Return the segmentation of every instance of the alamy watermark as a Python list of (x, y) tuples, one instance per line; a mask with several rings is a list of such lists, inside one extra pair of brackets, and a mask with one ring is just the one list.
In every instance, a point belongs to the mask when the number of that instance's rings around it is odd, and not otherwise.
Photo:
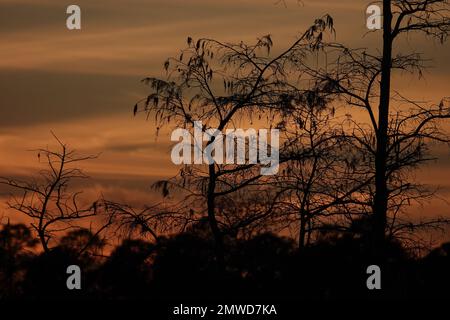
[(66, 25), (67, 29), (72, 30), (80, 30), (81, 28), (81, 8), (77, 5), (69, 5), (66, 10), (66, 13), (71, 15), (67, 17), (66, 21)]
[(81, 270), (79, 266), (77, 265), (70, 265), (69, 267), (68, 265), (66, 272), (69, 276), (66, 281), (66, 285), (69, 290), (75, 290), (73, 289), (80, 290), (81, 288)]
[[(179, 141), (173, 148), (171, 154), (171, 159), (174, 164), (236, 164), (240, 165), (245, 164), (261, 164), (260, 171), (262, 175), (274, 175), (278, 173), (279, 167), (279, 129), (246, 129), (226, 129), (225, 134), (217, 129), (209, 129), (203, 130), (202, 121), (194, 121), (193, 133), (186, 129), (179, 128), (173, 131), (171, 135), (171, 141)], [(269, 134), (270, 132), (270, 143), (268, 143)]]
[(371, 4), (367, 7), (366, 12), (367, 17), (366, 20), (366, 27), (370, 30), (380, 30), (382, 27), (382, 11), (381, 7), (377, 4)]

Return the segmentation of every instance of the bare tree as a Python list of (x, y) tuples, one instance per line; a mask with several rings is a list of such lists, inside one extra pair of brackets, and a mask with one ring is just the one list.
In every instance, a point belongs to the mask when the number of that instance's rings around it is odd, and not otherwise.
[(317, 231), (324, 226), (329, 227), (332, 223), (337, 228), (343, 228), (349, 224), (347, 217), (359, 214), (364, 200), (354, 196), (367, 182), (361, 176), (358, 160), (358, 154), (354, 150), (351, 138), (344, 130), (344, 125), (348, 122), (347, 118), (337, 117), (335, 107), (329, 107), (317, 108), (316, 104), (312, 104), (309, 108), (301, 108), (292, 113), (290, 120), (292, 125), (285, 128), (287, 139), (284, 155), (287, 159), (281, 174), (275, 178), (277, 187), (281, 193), (276, 209), (282, 212), (288, 220), (288, 228), (294, 219), (294, 228), (298, 233), (298, 245), (300, 249), (311, 243), (313, 231)]
[(443, 98), (440, 103), (423, 104), (406, 98), (398, 93), (393, 94), (391, 79), (392, 72), (399, 71), (422, 74), (426, 61), (420, 54), (414, 53), (403, 54), (395, 51), (395, 41), (405, 34), (419, 32), (443, 42), (447, 39), (450, 24), (448, 0), (383, 0), (383, 46), (382, 55), (370, 54), (368, 50), (349, 49), (341, 45), (332, 43), (322, 46), (326, 53), (335, 58), (326, 68), (311, 68), (311, 73), (314, 77), (321, 78), (320, 87), (330, 94), (335, 94), (349, 105), (367, 113), (369, 126), (364, 126), (353, 135), (355, 145), (369, 155), (366, 166), (368, 178), (373, 178), (373, 184), (366, 189), (366, 193), (371, 194), (373, 215), (371, 237), (373, 252), (376, 257), (383, 257), (386, 234), (392, 221), (397, 219), (393, 217), (400, 208), (411, 201), (430, 196), (409, 181), (407, 176), (411, 169), (432, 158), (426, 156), (427, 146), (430, 141), (448, 142), (448, 138), (438, 127), (438, 120), (450, 118), (450, 111), (447, 100)]
[(59, 150), (43, 149), (34, 150), (37, 154), (39, 161), (45, 161), (47, 168), (40, 171), (38, 176), (32, 177), (26, 181), (4, 177), (0, 177), (0, 183), (7, 185), (15, 189), (11, 195), (11, 199), (8, 203), (9, 207), (31, 219), (31, 226), (36, 232), (42, 248), (46, 252), (50, 251), (49, 243), (56, 233), (75, 227), (73, 223), (87, 218), (96, 216), (100, 211), (101, 201), (97, 200), (86, 206), (81, 204), (79, 197), (82, 191), (70, 191), (70, 183), (77, 179), (85, 179), (89, 177), (76, 167), (78, 163), (96, 158), (96, 156), (80, 156), (75, 151), (70, 149), (53, 134), (59, 146)]

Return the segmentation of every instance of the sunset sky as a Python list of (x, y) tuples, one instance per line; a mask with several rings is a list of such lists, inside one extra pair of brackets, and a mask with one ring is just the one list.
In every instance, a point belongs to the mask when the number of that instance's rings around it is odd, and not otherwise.
[[(275, 50), (280, 50), (293, 41), (318, 17), (328, 13), (334, 17), (338, 41), (352, 47), (367, 47), (374, 51), (380, 44), (380, 32), (368, 34), (365, 25), (365, 10), (370, 2), (358, 0), (305, 0), (300, 4), (295, 0), (285, 0), (285, 5), (274, 0), (100, 0), (96, 1), (26, 0), (0, 0), (0, 176), (21, 177), (40, 165), (35, 154), (27, 150), (54, 145), (50, 131), (82, 153), (94, 154), (101, 153), (99, 159), (86, 163), (84, 167), (92, 179), (85, 192), (103, 193), (118, 200), (140, 203), (151, 202), (154, 197), (149, 185), (156, 179), (173, 175), (177, 168), (171, 164), (167, 132), (163, 132), (156, 138), (154, 125), (142, 117), (133, 117), (132, 108), (136, 101), (145, 96), (147, 88), (139, 81), (146, 76), (164, 77), (163, 64), (166, 57), (177, 54), (185, 46), (187, 37), (208, 37), (230, 42), (251, 41), (262, 35), (271, 34)], [(438, 102), (444, 96), (449, 96), (450, 45), (443, 46), (423, 38), (411, 38), (399, 43), (399, 48), (423, 52), (433, 59), (434, 68), (425, 74), (424, 81), (402, 76), (402, 82), (394, 81), (394, 88), (413, 98)], [(442, 146), (438, 151), (440, 160), (418, 175), (423, 182), (442, 186), (441, 195), (450, 201), (450, 150)], [(66, 8), (71, 4), (80, 5), (82, 14), (82, 29), (70, 31), (66, 27)], [(434, 213), (450, 216), (450, 207), (440, 202), (428, 206)], [(4, 187), (0, 192), (0, 196), (7, 196)]]

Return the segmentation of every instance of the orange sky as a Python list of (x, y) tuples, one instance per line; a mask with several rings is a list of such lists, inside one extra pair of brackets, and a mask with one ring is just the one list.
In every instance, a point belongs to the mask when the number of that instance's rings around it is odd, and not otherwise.
[[(365, 35), (365, 9), (370, 2), (358, 0), (304, 0), (302, 5), (298, 5), (296, 0), (285, 0), (287, 7), (276, 4), (276, 0), (121, 0), (75, 1), (82, 9), (82, 31), (70, 31), (65, 28), (66, 9), (73, 1), (51, 0), (0, 0), (0, 175), (20, 176), (39, 165), (36, 156), (27, 151), (53, 143), (50, 130), (54, 131), (59, 137), (81, 152), (92, 153), (102, 152), (100, 158), (86, 165), (86, 169), (93, 179), (89, 188), (96, 193), (100, 190), (125, 200), (144, 202), (152, 198), (150, 186), (155, 179), (171, 175), (177, 169), (171, 164), (167, 133), (162, 132), (157, 140), (152, 122), (132, 117), (132, 105), (146, 94), (146, 88), (138, 81), (147, 76), (163, 76), (163, 62), (167, 56), (176, 55), (184, 45), (187, 37), (210, 37), (225, 41), (253, 41), (257, 37), (270, 33), (275, 43), (275, 50), (280, 50), (293, 40), (310, 25), (314, 18), (329, 13), (334, 17), (338, 40), (349, 46), (376, 49), (379, 43), (379, 32)], [(402, 77), (402, 86), (395, 82), (394, 86), (414, 98), (439, 101), (441, 96), (449, 96), (450, 45), (442, 46), (420, 38), (399, 42), (401, 49), (413, 49), (429, 54), (436, 68), (427, 73), (424, 81)], [(426, 173), (418, 176), (426, 182), (442, 186), (445, 198), (450, 190), (450, 151), (441, 147), (439, 153), (441, 160), (426, 169)], [(441, 204), (433, 204), (434, 210), (450, 216), (450, 208)]]

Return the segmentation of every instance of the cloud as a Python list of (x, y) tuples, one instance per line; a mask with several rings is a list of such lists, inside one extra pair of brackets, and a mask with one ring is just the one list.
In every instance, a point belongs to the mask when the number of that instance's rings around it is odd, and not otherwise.
[(82, 118), (92, 118), (100, 115), (107, 116), (119, 113), (131, 115), (132, 106), (144, 91), (145, 87), (141, 85), (139, 77), (125, 76), (112, 76), (80, 74), (54, 73), (36, 71), (2, 70), (0, 74), (0, 85), (2, 89), (2, 96), (0, 102), (0, 127), (4, 129), (10, 126), (26, 126), (32, 124), (38, 124), (61, 121), (72, 121)]

